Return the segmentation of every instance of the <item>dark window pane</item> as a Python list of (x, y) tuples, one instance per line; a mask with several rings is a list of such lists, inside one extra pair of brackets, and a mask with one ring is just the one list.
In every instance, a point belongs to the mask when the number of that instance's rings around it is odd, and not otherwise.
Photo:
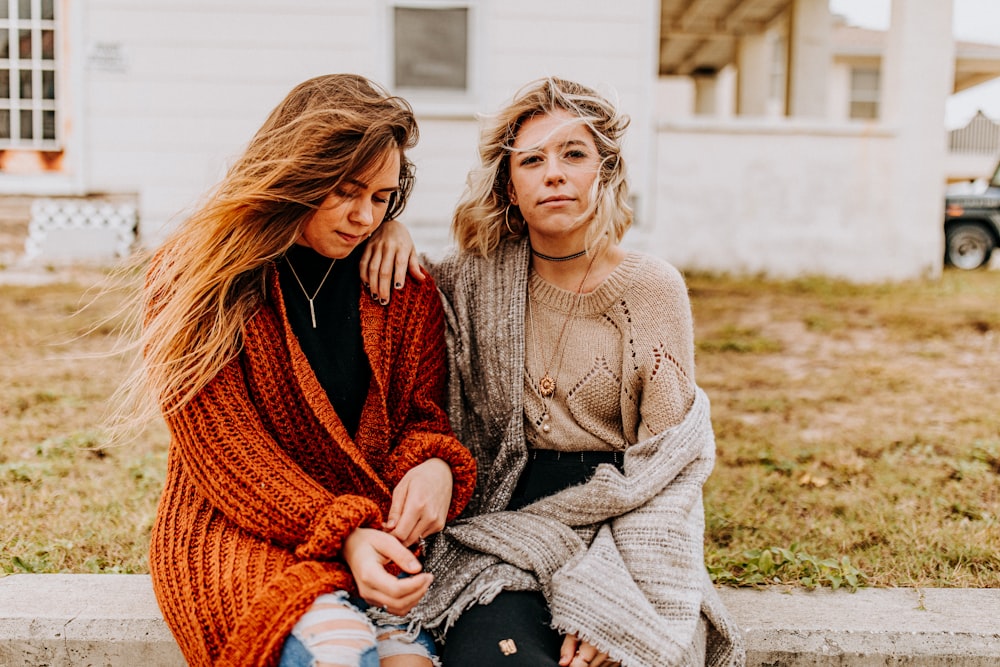
[(878, 104), (873, 102), (851, 102), (850, 107), (850, 118), (855, 119), (871, 119), (873, 120), (878, 118)]
[(56, 138), (55, 125), (55, 111), (49, 110), (42, 111), (42, 138), (46, 140), (53, 140)]
[(19, 12), (18, 18), (25, 19), (31, 18), (31, 0), (19, 0), (18, 6), (19, 6), (18, 12)]
[(19, 115), (20, 117), (20, 139), (33, 139), (32, 112), (29, 110), (21, 110)]
[(43, 99), (51, 100), (55, 100), (55, 73), (50, 70), (43, 70), (42, 73), (42, 91), (41, 91)]
[(9, 17), (8, 8), (8, 4), (5, 2), (0, 2), (0, 19), (8, 19)]
[(45, 60), (54, 60), (55, 56), (54, 51), (54, 30), (41, 30), (41, 57)]
[[(0, 29), (0, 58), (5, 59), (9, 58), (10, 51), (9, 50), (9, 31), (6, 29)], [(2, 5), (1, 1), (0, 5)]]
[(0, 139), (11, 139), (10, 122), (10, 111), (7, 109), (0, 109)]
[(24, 100), (29, 100), (33, 98), (32, 87), (32, 71), (28, 70), (22, 70), (19, 72), (20, 76), (20, 98)]
[(394, 12), (395, 34), (395, 85), (401, 87), (463, 89), (467, 86), (468, 48), (468, 10), (464, 8), (440, 9), (395, 7)]
[(19, 57), (22, 59), (30, 59), (32, 56), (32, 50), (31, 46), (32, 42), (31, 34), (31, 30), (19, 30)]
[(0, 70), (0, 99), (10, 99), (10, 71), (5, 69)]
[(41, 18), (44, 20), (54, 20), (54, 0), (42, 0), (41, 7)]

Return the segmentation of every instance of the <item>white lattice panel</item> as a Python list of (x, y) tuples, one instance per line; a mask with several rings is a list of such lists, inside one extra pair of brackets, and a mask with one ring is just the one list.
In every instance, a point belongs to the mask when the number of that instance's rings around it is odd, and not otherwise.
[(129, 255), (136, 237), (137, 221), (137, 211), (135, 205), (85, 199), (39, 199), (32, 202), (28, 233), (25, 243), (25, 260), (33, 260), (45, 257), (68, 260), (81, 260), (122, 258)]

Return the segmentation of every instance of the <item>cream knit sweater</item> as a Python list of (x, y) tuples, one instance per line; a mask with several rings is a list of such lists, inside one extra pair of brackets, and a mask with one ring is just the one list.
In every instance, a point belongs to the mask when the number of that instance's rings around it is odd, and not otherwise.
[[(566, 451), (621, 450), (681, 422), (695, 398), (694, 357), (690, 311), (685, 284), (677, 271), (664, 261), (632, 251), (594, 291), (581, 295), (556, 287), (533, 272), (529, 274), (525, 326), (526, 333), (524, 387), (525, 434), (530, 447)], [(555, 394), (545, 399), (539, 391), (539, 380), (546, 372), (557, 381)], [(625, 363), (641, 371), (626, 378), (622, 368)]]

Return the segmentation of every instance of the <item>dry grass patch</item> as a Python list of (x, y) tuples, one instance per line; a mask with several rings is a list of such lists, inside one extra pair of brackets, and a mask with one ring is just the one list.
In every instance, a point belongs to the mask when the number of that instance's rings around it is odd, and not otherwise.
[[(711, 398), (718, 446), (718, 465), (706, 488), (707, 562), (717, 581), (734, 585), (784, 582), (809, 586), (1000, 586), (1000, 413), (995, 406), (1000, 389), (1000, 272), (946, 272), (939, 281), (863, 286), (818, 279), (785, 282), (688, 275), (697, 328), (699, 381)], [(126, 447), (107, 448), (98, 429), (102, 410), (124, 370), (121, 358), (107, 356), (117, 339), (112, 316), (122, 295), (105, 294), (80, 316), (74, 314), (87, 299), (86, 279), (36, 287), (0, 286), (0, 514), (0, 572), (144, 572), (150, 526), (164, 475), (167, 437), (160, 425)]]
[[(705, 491), (708, 512), (707, 557), (717, 580), (736, 584), (788, 580), (801, 582), (808, 574), (792, 562), (761, 577), (760, 553), (771, 549), (773, 561), (782, 548), (826, 562), (834, 575), (860, 570), (868, 584), (883, 586), (1000, 586), (1000, 476), (1000, 414), (995, 404), (1000, 392), (1000, 274), (948, 272), (938, 281), (864, 287), (820, 279), (785, 282), (689, 276), (697, 329), (699, 381), (712, 399), (719, 455), (717, 467)], [(753, 339), (768, 345), (728, 345), (734, 331), (753, 331)]]
[(107, 448), (99, 427), (105, 405), (124, 372), (124, 359), (109, 354), (117, 338), (115, 314), (123, 295), (109, 292), (94, 301), (95, 292), (86, 288), (100, 276), (84, 273), (79, 279), (41, 286), (0, 286), (0, 446), (0, 515), (0, 572), (145, 572), (149, 527), (164, 477), (166, 438), (156, 427), (127, 447)]

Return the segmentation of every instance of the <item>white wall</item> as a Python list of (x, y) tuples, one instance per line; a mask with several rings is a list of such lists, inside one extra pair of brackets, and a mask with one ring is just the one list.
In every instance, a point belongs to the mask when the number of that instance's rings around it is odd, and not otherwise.
[(988, 181), (992, 176), (1000, 159), (1000, 154), (978, 154), (949, 152), (945, 162), (945, 168), (947, 176), (949, 182), (960, 181), (973, 181), (981, 179)]
[(89, 52), (100, 45), (116, 47), (123, 57), (119, 70), (88, 66), (86, 94), (86, 174), (90, 191), (138, 192), (143, 240), (155, 244), (167, 224), (192, 205), (215, 182), (276, 103), (299, 81), (329, 71), (356, 71), (370, 76), (374, 68), (371, 54), (374, 6), (345, 0), (295, 0), (279, 4), (260, 0), (221, 0), (134, 2), (95, 0), (89, 3), (83, 34)]
[[(84, 143), (86, 190), (138, 193), (143, 241), (155, 245), (168, 225), (191, 207), (218, 179), (268, 113), (295, 83), (317, 74), (341, 71), (357, 72), (388, 84), (387, 0), (289, 0), (279, 3), (262, 0), (154, 0), (140, 3), (123, 0), (91, 0), (82, 19), (83, 53), (109, 48), (122, 56), (115, 67), (94, 60), (85, 67)], [(462, 108), (415, 102), (422, 139), (414, 154), (419, 180), (406, 216), (420, 242), (439, 250), (445, 239), (451, 211), (463, 188), (466, 173), (475, 160), (479, 128), (475, 113), (495, 110), (525, 82), (549, 73), (575, 79), (618, 98), (633, 120), (626, 154), (637, 193), (644, 195), (652, 189), (653, 86), (655, 81), (658, 0), (622, 0), (612, 5), (596, 0), (480, 0), (473, 8), (474, 76), (476, 96)]]
[(899, 243), (889, 222), (895, 208), (889, 196), (894, 136), (887, 130), (860, 127), (738, 121), (730, 123), (664, 123), (658, 135), (658, 217), (655, 227), (641, 243), (684, 269), (763, 274), (779, 277), (822, 274), (862, 281), (910, 278), (916, 273), (933, 273), (935, 257), (922, 256), (917, 248)]

